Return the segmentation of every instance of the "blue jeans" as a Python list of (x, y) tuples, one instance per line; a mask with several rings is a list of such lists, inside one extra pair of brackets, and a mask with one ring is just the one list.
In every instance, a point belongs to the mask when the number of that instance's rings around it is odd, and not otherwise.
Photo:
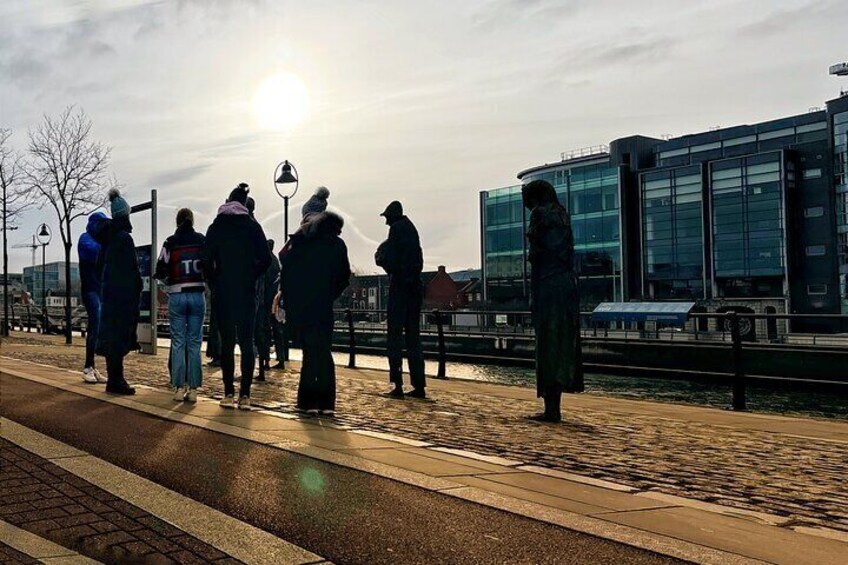
[(89, 291), (82, 295), (82, 299), (87, 315), (86, 342), (86, 351), (84, 368), (93, 368), (94, 364), (96, 344), (99, 329), (101, 313), (101, 301), (98, 292)]
[(171, 360), (170, 364), (171, 384), (176, 387), (184, 387), (187, 383), (190, 388), (198, 388), (202, 383), (201, 356), (202, 329), (205, 312), (205, 298), (203, 292), (189, 292), (169, 294), (169, 313), (171, 333)]

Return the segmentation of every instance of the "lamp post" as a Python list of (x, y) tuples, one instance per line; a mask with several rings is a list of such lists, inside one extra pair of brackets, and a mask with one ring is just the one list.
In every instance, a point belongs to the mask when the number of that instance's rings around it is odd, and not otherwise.
[[(277, 165), (274, 174), (274, 186), (277, 193), (284, 200), (284, 232), (283, 245), (289, 240), (288, 215), (289, 200), (296, 195), (299, 185), (299, 178), (296, 167), (287, 160), (286, 160)], [(280, 186), (286, 184), (294, 184), (294, 190), (290, 195), (281, 191)]]
[(42, 223), (39, 227), (36, 236), (42, 248), (42, 303), (43, 325), (42, 333), (47, 333), (49, 324), (46, 301), (46, 246), (49, 244), (52, 237), (50, 230), (46, 224)]

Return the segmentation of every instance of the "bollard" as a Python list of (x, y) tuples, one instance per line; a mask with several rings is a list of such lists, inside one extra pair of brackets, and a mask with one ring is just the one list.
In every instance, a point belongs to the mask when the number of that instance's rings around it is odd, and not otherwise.
[(432, 312), (436, 320), (438, 336), (438, 367), (437, 378), (442, 379), (446, 379), (446, 354), (443, 323), (440, 311), (437, 309)]
[(352, 369), (356, 367), (356, 349), (354, 328), (354, 324), (351, 310), (346, 308), (345, 313), (348, 324), (349, 340), (349, 357), (348, 368)]
[(744, 411), (747, 409), (746, 404), (746, 388), (744, 380), (744, 374), (742, 354), (742, 343), (739, 324), (739, 319), (736, 312), (728, 312), (727, 314), (731, 329), (732, 353), (733, 375), (732, 409), (736, 411)]

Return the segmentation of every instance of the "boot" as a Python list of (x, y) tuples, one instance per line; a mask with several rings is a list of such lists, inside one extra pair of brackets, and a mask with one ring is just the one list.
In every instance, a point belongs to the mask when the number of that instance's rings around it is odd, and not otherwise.
[(546, 396), (545, 401), (545, 414), (548, 422), (559, 423), (562, 421), (561, 410), (561, 393), (555, 392)]

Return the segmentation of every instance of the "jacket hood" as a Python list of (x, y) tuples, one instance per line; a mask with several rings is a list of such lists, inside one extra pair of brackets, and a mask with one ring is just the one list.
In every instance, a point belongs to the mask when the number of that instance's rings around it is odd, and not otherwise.
[(246, 206), (237, 201), (232, 201), (222, 204), (218, 209), (218, 216), (225, 215), (223, 216), (232, 215), (243, 215), (248, 216), (249, 212)]
[(109, 224), (109, 219), (104, 212), (96, 212), (89, 216), (86, 228), (86, 232), (91, 236), (94, 237)]
[(306, 224), (303, 228), (303, 234), (306, 239), (329, 235), (330, 236), (336, 236), (340, 235), (344, 224), (343, 218), (338, 214), (331, 212), (323, 212)]

